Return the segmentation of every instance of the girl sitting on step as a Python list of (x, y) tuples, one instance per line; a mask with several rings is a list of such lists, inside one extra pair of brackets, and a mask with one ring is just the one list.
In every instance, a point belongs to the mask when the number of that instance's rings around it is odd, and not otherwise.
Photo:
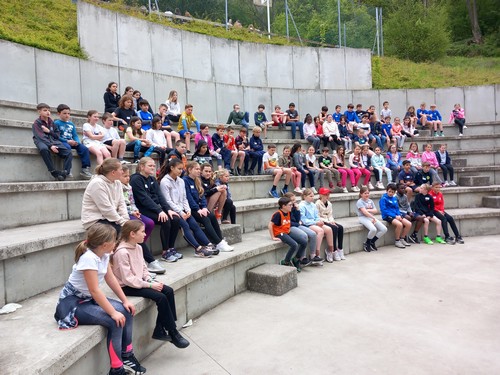
[[(135, 306), (129, 302), (113, 273), (109, 264), (110, 256), (116, 245), (116, 232), (112, 225), (96, 223), (87, 230), (87, 239), (79, 244), (75, 251), (75, 262), (68, 280), (60, 293), (54, 317), (58, 323), (60, 329), (70, 329), (75, 328), (79, 325), (101, 325), (107, 328), (107, 346), (110, 359), (110, 368), (109, 375), (126, 375), (125, 370), (139, 374), (144, 374), (147, 370), (142, 367), (134, 355), (132, 344), (132, 320), (135, 313)], [(103, 291), (99, 286), (104, 280), (122, 302), (107, 298)], [(142, 262), (142, 252), (139, 248), (138, 253)]]
[(146, 267), (142, 257), (142, 250), (140, 244), (144, 241), (146, 234), (144, 225), (141, 221), (131, 220), (124, 224), (120, 237), (120, 242), (113, 254), (112, 259), (112, 270), (121, 288), (126, 296), (138, 296), (151, 299), (156, 303), (158, 311), (155, 328), (152, 337), (153, 339), (172, 342), (177, 348), (186, 348), (190, 344), (178, 331), (175, 323), (177, 319), (176, 312), (174, 292), (172, 288), (160, 282), (152, 280)]

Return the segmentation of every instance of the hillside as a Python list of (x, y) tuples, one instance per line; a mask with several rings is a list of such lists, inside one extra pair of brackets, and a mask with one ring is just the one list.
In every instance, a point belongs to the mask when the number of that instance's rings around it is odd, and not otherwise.
[[(34, 47), (81, 58), (85, 58), (85, 53), (78, 44), (76, 6), (69, 0), (27, 0), (23, 2), (0, 0), (0, 39), (7, 40)], [(454, 57), (448, 57), (436, 63), (415, 63), (390, 57), (377, 58), (372, 58), (373, 89), (402, 88), (417, 88), (500, 84), (500, 58), (496, 57), (486, 58), (478, 57), (474, 58)], [(192, 22), (181, 24), (172, 23), (166, 19), (160, 19), (157, 15), (147, 16), (137, 11), (132, 11), (117, 3), (101, 5), (111, 9), (172, 27), (224, 38), (261, 43), (288, 44), (285, 38), (274, 38), (270, 40), (257, 34), (243, 30), (231, 30), (227, 32), (223, 28)]]

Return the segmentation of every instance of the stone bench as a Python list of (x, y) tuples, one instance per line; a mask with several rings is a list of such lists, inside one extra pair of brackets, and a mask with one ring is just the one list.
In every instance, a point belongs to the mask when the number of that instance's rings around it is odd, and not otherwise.
[(500, 208), (500, 196), (485, 196), (487, 197), (483, 197), (482, 202), (484, 207), (493, 208)]
[(264, 264), (262, 265), (247, 271), (247, 288), (252, 291), (268, 294), (276, 296), (280, 296), (297, 287), (297, 271), (294, 267), (290, 267), (273, 264)]

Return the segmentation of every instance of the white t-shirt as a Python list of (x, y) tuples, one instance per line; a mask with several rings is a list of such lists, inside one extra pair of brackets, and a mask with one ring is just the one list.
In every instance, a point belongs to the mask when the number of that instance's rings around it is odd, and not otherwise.
[(87, 139), (91, 139), (89, 137), (85, 135), (85, 132), (93, 133), (94, 135), (105, 134), (105, 129), (101, 126), (98, 124), (97, 124), (94, 126), (93, 126), (89, 123), (85, 123), (83, 126), (83, 140)]
[(278, 161), (279, 157), (277, 152), (276, 151), (273, 155), (269, 155), (269, 154), (267, 151), (263, 156), (263, 163), (268, 163), (268, 168), (277, 168), (278, 166)]
[(171, 115), (176, 116), (181, 114), (181, 107), (179, 102), (174, 103), (167, 100), (166, 103), (167, 107), (168, 105), (167, 115)]
[(357, 209), (357, 213), (358, 217), (367, 217), (361, 212), (361, 208), (370, 209), (375, 208), (375, 206), (374, 202), (370, 199), (369, 199), (366, 201), (360, 198), (357, 202), (356, 205)]
[(102, 128), (102, 129), (104, 135), (104, 139), (103, 137), (102, 142), (105, 142), (109, 140), (119, 140), (120, 138), (120, 137), (117, 131), (114, 127), (112, 127), (108, 129), (104, 128)]
[(154, 146), (162, 146), (167, 147), (167, 144), (165, 136), (162, 130), (157, 130), (149, 129), (146, 134), (146, 139), (151, 141)]
[(97, 270), (98, 276), (98, 284), (101, 285), (107, 272), (110, 258), (110, 254), (104, 254), (100, 259), (95, 253), (88, 248), (87, 250), (80, 258), (77, 263), (73, 265), (72, 272), (68, 281), (79, 291), (86, 296), (92, 297), (91, 295), (84, 277), (83, 271), (88, 270)]

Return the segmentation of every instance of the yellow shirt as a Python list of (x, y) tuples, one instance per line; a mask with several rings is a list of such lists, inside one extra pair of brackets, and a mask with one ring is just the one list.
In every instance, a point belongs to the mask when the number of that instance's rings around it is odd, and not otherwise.
[(178, 131), (184, 130), (183, 121), (185, 120), (189, 131), (191, 127), (191, 126), (196, 120), (195, 116), (192, 114), (188, 115), (185, 111), (183, 112), (182, 113), (180, 119), (178, 123)]

